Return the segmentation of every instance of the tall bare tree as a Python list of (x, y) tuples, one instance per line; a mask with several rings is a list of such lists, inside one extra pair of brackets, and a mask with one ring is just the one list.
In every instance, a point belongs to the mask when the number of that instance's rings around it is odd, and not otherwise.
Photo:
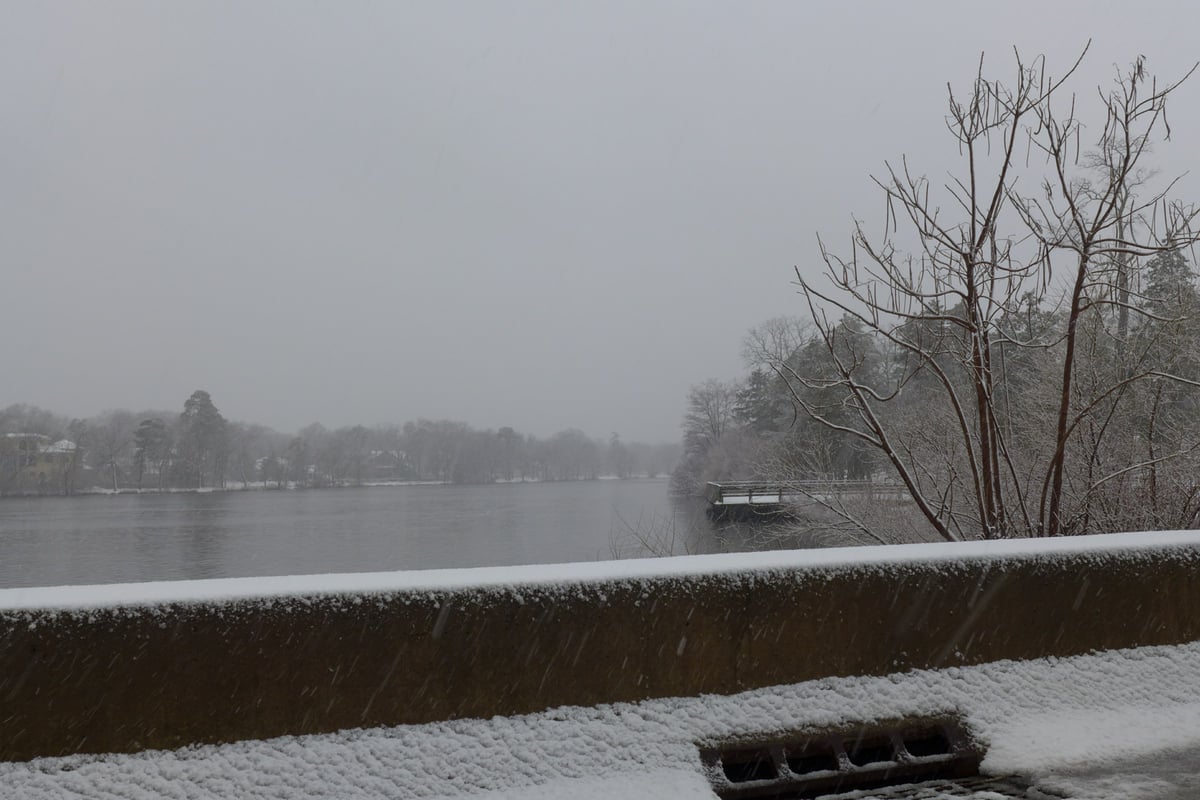
[(734, 477), (733, 473), (725, 474), (727, 467), (713, 468), (713, 455), (724, 444), (735, 423), (734, 415), (740, 386), (734, 383), (710, 379), (689, 389), (687, 410), (683, 419), (683, 456), (672, 477), (672, 491), (682, 494), (692, 494), (702, 488), (705, 482), (720, 477)]
[[(1182, 81), (1160, 86), (1145, 70), (1141, 59), (1098, 94), (1099, 136), (1087, 141), (1081, 103), (1065, 87), (1084, 55), (1060, 78), (1051, 77), (1041, 57), (1028, 64), (1017, 54), (1012, 83), (985, 78), (983, 62), (965, 95), (950, 89), (946, 125), (960, 153), (962, 170), (939, 188), (903, 161), (875, 180), (886, 201), (888, 225), (880, 236), (855, 223), (849, 255), (836, 255), (821, 241), (828, 282), (815, 282), (796, 272), (829, 367), (823, 374), (790, 374), (798, 385), (839, 396), (837, 417), (796, 391), (795, 401), (810, 417), (877, 450), (906, 487), (924, 520), (944, 539), (1050, 536), (1084, 531), (1086, 515), (1067, 494), (1069, 465), (1088, 462), (1103, 443), (1081, 436), (1084, 423), (1107, 412), (1139, 382), (1184, 380), (1159, 364), (1135, 357), (1130, 368), (1097, 381), (1083, 379), (1087, 348), (1100, 337), (1112, 315), (1124, 335), (1129, 315), (1149, 313), (1130, 299), (1130, 274), (1145, 260), (1195, 241), (1194, 210), (1171, 199), (1174, 181), (1136, 198), (1131, 187), (1144, 182), (1143, 160), (1152, 141), (1167, 136), (1166, 102)], [(891, 352), (891, 370), (870, 369), (860, 344), (843, 333), (852, 320)], [(1035, 391), (1018, 395), (1007, 373), (1024, 359), (1041, 364)], [(1038, 314), (1050, 317), (1051, 326), (1025, 324)]]

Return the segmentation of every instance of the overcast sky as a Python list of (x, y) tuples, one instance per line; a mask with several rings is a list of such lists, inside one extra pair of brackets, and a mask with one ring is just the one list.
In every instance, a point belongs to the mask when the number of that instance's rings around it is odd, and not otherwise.
[[(946, 81), (965, 86), (983, 50), (999, 76), (1010, 74), (1012, 45), (1062, 71), (1090, 37), (1095, 41), (1075, 88), (1087, 96), (1140, 53), (1160, 76), (1177, 77), (1199, 56), (1197, 13), (1189, 4), (1014, 2), (973, 3), (521, 2), (146, 2), (0, 2), (0, 406), (25, 401), (78, 417), (114, 407), (178, 409), (192, 389), (206, 388), (226, 416), (291, 431), (316, 420), (329, 427), (440, 416), (545, 435), (569, 426), (641, 440), (674, 440), (689, 384), (741, 374), (740, 343), (747, 329), (772, 315), (802, 313), (791, 270), (818, 271), (815, 235), (845, 242), (853, 215), (878, 220), (882, 208), (867, 176), (904, 153), (919, 171), (943, 175), (955, 151), (943, 128)], [(1164, 171), (1186, 172), (1200, 157), (1199, 77), (1179, 93), (1169, 113), (1177, 139), (1154, 154)]]

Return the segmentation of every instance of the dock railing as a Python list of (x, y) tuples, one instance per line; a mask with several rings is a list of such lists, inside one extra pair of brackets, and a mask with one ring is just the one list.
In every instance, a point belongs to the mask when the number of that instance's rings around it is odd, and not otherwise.
[(907, 489), (901, 483), (890, 481), (856, 480), (800, 480), (787, 482), (727, 481), (707, 483), (704, 494), (706, 501), (714, 507), (745, 506), (779, 506), (833, 496), (859, 495), (874, 499), (903, 499), (908, 497)]

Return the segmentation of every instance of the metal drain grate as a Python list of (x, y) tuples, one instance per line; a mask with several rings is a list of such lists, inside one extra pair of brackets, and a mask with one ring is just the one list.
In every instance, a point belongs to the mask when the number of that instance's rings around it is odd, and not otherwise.
[(818, 800), (971, 800), (999, 800), (1039, 798), (1043, 800), (1050, 800), (1061, 796), (1031, 790), (1029, 784), (1018, 779), (977, 777), (952, 780), (938, 780), (885, 787), (870, 791), (854, 790), (844, 793), (817, 795)]
[(931, 781), (942, 781), (942, 794), (874, 794), (879, 797), (972, 797), (968, 794), (945, 794), (955, 786), (968, 786), (962, 779), (976, 779), (981, 755), (960, 721), (953, 718), (920, 718), (867, 725), (856, 728), (771, 740), (739, 740), (700, 750), (705, 771), (716, 794), (723, 800), (740, 800), (752, 798), (816, 798), (854, 791), (890, 789), (922, 790)]

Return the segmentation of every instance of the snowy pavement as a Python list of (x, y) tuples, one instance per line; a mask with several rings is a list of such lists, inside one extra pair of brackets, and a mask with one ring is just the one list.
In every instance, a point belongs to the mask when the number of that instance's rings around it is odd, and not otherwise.
[(0, 764), (0, 798), (420, 798), (625, 799), (713, 798), (699, 758), (698, 746), (749, 734), (773, 736), (916, 716), (957, 714), (987, 750), (981, 768), (985, 774), (1024, 776), (1047, 793), (1096, 800), (1177, 800), (1200, 797), (1200, 642), (1060, 658), (911, 672), (880, 677), (831, 678), (725, 696), (677, 698), (584, 708), (568, 707), (524, 716), (454, 721), (124, 755), (80, 756)]

